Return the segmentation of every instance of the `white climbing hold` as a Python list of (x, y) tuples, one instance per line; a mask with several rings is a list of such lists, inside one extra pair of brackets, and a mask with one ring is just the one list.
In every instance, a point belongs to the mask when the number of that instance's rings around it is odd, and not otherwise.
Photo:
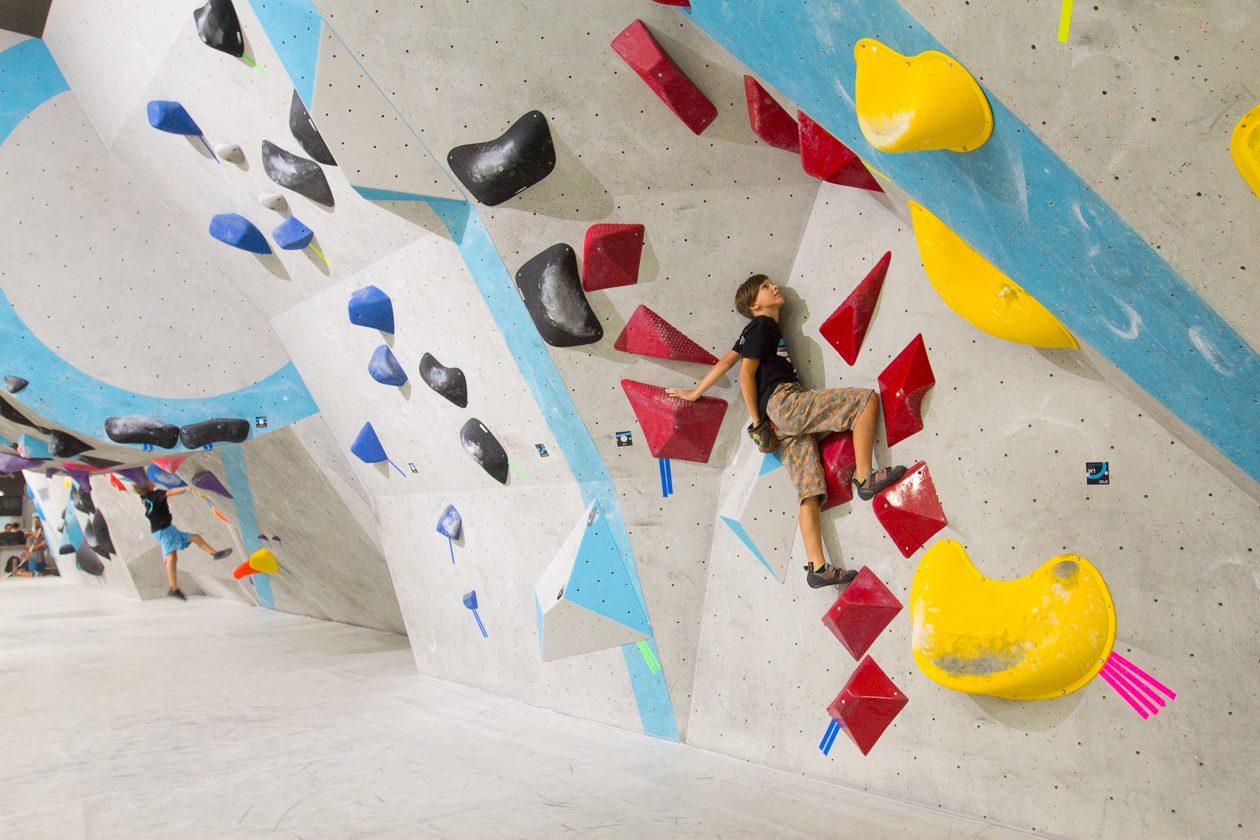
[(236, 144), (218, 144), (214, 146), (214, 151), (217, 157), (223, 160), (234, 163), (240, 163), (244, 161), (245, 157), (242, 148)]
[(259, 202), (268, 209), (279, 212), (283, 212), (287, 207), (287, 200), (281, 193), (267, 193), (259, 194)]

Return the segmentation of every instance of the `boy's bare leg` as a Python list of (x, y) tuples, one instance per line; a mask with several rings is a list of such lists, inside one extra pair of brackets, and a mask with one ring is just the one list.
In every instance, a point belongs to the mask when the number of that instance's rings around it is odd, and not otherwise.
[(799, 523), (808, 560), (815, 571), (821, 570), (825, 564), (825, 557), (821, 540), (820, 521), (820, 497), (812, 496), (800, 502)]
[(872, 468), (873, 447), (880, 409), (877, 394), (873, 391), (864, 408), (855, 421), (852, 430), (856, 465), (854, 479), (860, 483), (867, 478)]
[(171, 552), (166, 555), (165, 562), (168, 581), (168, 589), (173, 590), (178, 589), (177, 572), (177, 552)]
[(212, 555), (216, 554), (216, 550), (211, 546), (198, 534), (193, 534), (189, 536), (190, 542), (206, 553)]

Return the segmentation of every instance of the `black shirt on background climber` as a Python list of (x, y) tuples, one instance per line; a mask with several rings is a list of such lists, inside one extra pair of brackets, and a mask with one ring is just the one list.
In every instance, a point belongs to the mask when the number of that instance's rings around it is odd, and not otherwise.
[(772, 318), (764, 315), (753, 318), (746, 326), (732, 349), (744, 357), (760, 360), (756, 375), (758, 398), (758, 408), (761, 418), (765, 418), (767, 404), (772, 393), (779, 384), (798, 382), (798, 376), (790, 357), (778, 323)]
[(141, 495), (145, 508), (145, 514), (151, 527), (151, 532), (157, 532), (169, 526), (174, 522), (166, 495), (166, 491), (160, 488), (154, 487)]

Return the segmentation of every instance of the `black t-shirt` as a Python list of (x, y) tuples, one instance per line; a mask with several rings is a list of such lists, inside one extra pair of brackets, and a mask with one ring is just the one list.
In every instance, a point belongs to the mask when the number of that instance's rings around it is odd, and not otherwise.
[(779, 384), (798, 382), (798, 376), (790, 357), (778, 323), (772, 318), (763, 315), (753, 318), (745, 328), (732, 349), (743, 357), (756, 359), (760, 361), (756, 374), (759, 413), (762, 419), (766, 417), (766, 406), (771, 395)]
[(170, 526), (173, 520), (164, 489), (157, 488), (140, 495), (145, 507), (145, 515), (149, 522), (152, 532), (156, 532)]

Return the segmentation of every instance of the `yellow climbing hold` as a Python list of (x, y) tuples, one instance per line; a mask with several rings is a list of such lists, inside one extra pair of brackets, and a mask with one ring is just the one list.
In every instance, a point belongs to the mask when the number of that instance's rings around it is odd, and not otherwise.
[(978, 571), (958, 542), (943, 539), (932, 546), (922, 558), (911, 585), (912, 650), (917, 665), (928, 678), (952, 690), (1019, 700), (1049, 699), (1077, 691), (1098, 673), (1112, 650), (1115, 637), (1115, 612), (1108, 588), (1098, 570), (1084, 557), (1066, 554), (1051, 558), (1033, 572), (1016, 580), (990, 580)]
[(274, 574), (278, 573), (279, 569), (278, 560), (268, 548), (264, 547), (252, 553), (249, 558), (249, 564), (251, 569), (257, 573)]
[(993, 116), (987, 97), (971, 74), (953, 58), (938, 51), (927, 51), (908, 58), (876, 40), (867, 38), (855, 44), (856, 72), (856, 109), (860, 128), (868, 143), (884, 152), (924, 151), (946, 149), (958, 152), (974, 151), (985, 143), (993, 131)]
[(909, 204), (921, 260), (932, 286), (951, 309), (978, 329), (1002, 339), (1038, 347), (1080, 349), (1077, 341), (1061, 322), (1031, 295), (993, 265), (926, 208), (912, 201)]
[(1260, 104), (1245, 115), (1236, 126), (1232, 135), (1230, 149), (1233, 160), (1240, 173), (1256, 195), (1260, 198)]

